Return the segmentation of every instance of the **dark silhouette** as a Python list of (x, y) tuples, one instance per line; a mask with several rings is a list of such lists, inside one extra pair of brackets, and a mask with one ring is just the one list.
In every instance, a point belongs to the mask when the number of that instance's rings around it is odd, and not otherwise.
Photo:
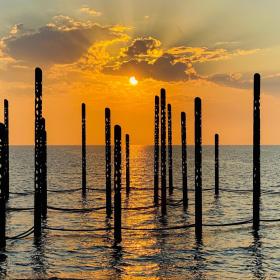
[(5, 185), (4, 175), (5, 173), (5, 159), (6, 161), (5, 155), (6, 129), (4, 124), (0, 122), (0, 250), (4, 250), (6, 246), (6, 210)]
[(218, 196), (219, 194), (219, 135), (217, 134), (215, 134), (215, 195)]
[(5, 193), (5, 199), (8, 200), (9, 198), (9, 104), (7, 99), (5, 99), (4, 102), (4, 124), (6, 129), (5, 146), (5, 171), (4, 175)]
[(41, 162), (42, 168), (42, 195), (41, 193), (42, 199), (41, 198), (42, 205), (42, 217), (45, 218), (47, 217), (47, 135), (45, 127), (45, 120), (46, 119), (42, 118), (41, 123), (41, 134), (42, 132), (41, 139), (42, 159), (42, 164)]
[(158, 205), (158, 198), (159, 178), (159, 97), (157, 96), (155, 96), (155, 112), (154, 119), (155, 117), (154, 130), (154, 204), (157, 205)]
[(126, 147), (126, 193), (129, 194), (130, 188), (130, 150), (129, 146), (130, 144), (129, 135), (127, 134), (125, 135)]
[(166, 215), (167, 210), (166, 207), (166, 94), (165, 89), (161, 89), (161, 140), (161, 211), (162, 215)]
[(86, 106), (83, 102), (82, 104), (82, 195), (86, 195), (86, 158)]
[(42, 158), (41, 139), (41, 135), (42, 107), (42, 71), (40, 68), (36, 68), (35, 71), (35, 181), (34, 204), (34, 236), (38, 238), (41, 234), (41, 223), (42, 209), (41, 200), (42, 178)]
[(254, 78), (254, 90), (253, 125), (253, 229), (257, 231), (259, 227), (260, 213), (260, 75), (255, 73)]
[(199, 243), (202, 237), (202, 144), (201, 121), (201, 99), (197, 97), (195, 99), (195, 233), (198, 241)]
[(122, 163), (121, 156), (122, 156), (121, 151), (121, 128), (119, 125), (115, 125), (114, 130), (114, 234), (115, 242), (117, 243), (121, 242), (122, 238), (121, 229), (121, 184), (122, 166), (121, 168)]
[(106, 170), (106, 211), (107, 217), (110, 217), (112, 212), (111, 201), (111, 123), (110, 110), (109, 108), (105, 108), (105, 150)]
[(186, 135), (186, 116), (185, 112), (181, 112), (181, 139), (182, 159), (182, 181), (183, 201), (183, 205), (185, 209), (188, 205), (188, 195), (187, 176), (187, 150), (186, 146), (187, 142)]
[(173, 163), (172, 146), (172, 113), (171, 106), (172, 105), (168, 104), (168, 141), (168, 159), (169, 177), (169, 194), (172, 194), (173, 192)]

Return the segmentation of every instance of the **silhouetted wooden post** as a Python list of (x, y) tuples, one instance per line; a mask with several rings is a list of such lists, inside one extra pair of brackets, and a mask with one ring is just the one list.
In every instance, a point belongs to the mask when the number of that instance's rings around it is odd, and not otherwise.
[(215, 195), (219, 195), (219, 135), (217, 134), (215, 134)]
[(8, 101), (6, 98), (4, 101), (4, 124), (6, 129), (5, 146), (5, 178), (4, 182), (5, 186), (5, 199), (8, 200), (9, 198), (9, 107)]
[(41, 218), (42, 210), (41, 202), (42, 170), (42, 164), (41, 133), (42, 105), (42, 71), (40, 68), (36, 68), (35, 71), (35, 181), (34, 204), (34, 233), (35, 237), (39, 237), (41, 234)]
[(172, 105), (168, 104), (168, 159), (169, 177), (169, 194), (172, 194), (173, 192), (173, 159), (172, 142), (172, 115), (171, 106)]
[(156, 206), (158, 203), (158, 197), (159, 177), (159, 97), (157, 96), (155, 96), (155, 109), (154, 122), (155, 120), (154, 127), (154, 202)]
[(167, 211), (166, 206), (166, 94), (165, 89), (161, 89), (161, 209), (162, 215), (165, 215)]
[(45, 124), (45, 120), (46, 119), (42, 118), (41, 123), (41, 133), (42, 133), (41, 137), (42, 161), (42, 199), (41, 197), (42, 203), (42, 217), (45, 218), (47, 217), (47, 136)]
[(4, 179), (5, 167), (5, 153), (6, 129), (4, 124), (0, 122), (0, 250), (1, 250), (5, 249), (6, 243), (6, 210), (5, 185)]
[(254, 93), (253, 122), (253, 228), (257, 231), (259, 227), (260, 213), (260, 194), (261, 196), (260, 187), (260, 75), (255, 73), (254, 78)]
[(121, 180), (122, 173), (121, 164), (122, 166), (121, 159), (121, 128), (119, 125), (115, 125), (114, 130), (114, 234), (115, 242), (117, 243), (121, 242), (122, 238), (121, 231)]
[(126, 141), (126, 192), (129, 193), (130, 189), (130, 149), (129, 145), (130, 146), (129, 136), (127, 133), (125, 137)]
[(108, 218), (111, 214), (112, 212), (111, 201), (111, 121), (110, 110), (109, 108), (105, 108), (105, 150), (106, 170), (106, 213)]
[(195, 97), (195, 229), (196, 237), (199, 241), (202, 237), (202, 143), (201, 120), (201, 99), (197, 97), (196, 99)]
[(82, 194), (85, 195), (86, 193), (86, 106), (83, 102), (82, 104)]
[(183, 206), (186, 207), (188, 206), (188, 196), (187, 177), (187, 149), (186, 145), (187, 141), (186, 136), (186, 116), (185, 112), (181, 112), (181, 137), (182, 161), (182, 179), (183, 187), (182, 185), (183, 195)]

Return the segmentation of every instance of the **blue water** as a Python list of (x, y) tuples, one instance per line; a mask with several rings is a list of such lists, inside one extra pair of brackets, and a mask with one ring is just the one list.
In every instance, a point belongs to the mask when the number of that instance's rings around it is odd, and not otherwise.
[[(49, 210), (46, 225), (50, 227), (63, 227), (68, 229), (99, 228), (108, 229), (100, 232), (64, 232), (49, 230), (44, 230), (41, 244), (34, 245), (33, 234), (22, 240), (8, 240), (6, 251), (0, 255), (0, 278), (6, 279), (31, 278), (38, 279), (54, 277), (63, 278), (94, 279), (280, 279), (280, 238), (279, 229), (280, 223), (261, 223), (259, 235), (254, 237), (250, 224), (230, 227), (204, 227), (202, 243), (196, 243), (193, 228), (185, 229), (157, 231), (138, 230), (138, 231), (123, 230), (123, 240), (119, 247), (114, 246), (112, 225), (114, 220), (106, 219), (105, 210), (96, 211), (88, 213), (72, 213)], [(252, 192), (229, 192), (225, 190), (252, 190), (252, 148), (248, 146), (225, 146), (220, 148), (220, 182), (221, 192), (219, 198), (215, 198), (213, 190), (203, 192), (203, 223), (208, 224), (226, 223), (252, 219)], [(186, 225), (194, 222), (194, 195), (192, 190), (189, 194), (189, 208), (184, 212), (182, 205), (177, 203), (182, 199), (181, 160), (181, 151), (179, 146), (174, 146), (174, 194), (168, 197), (168, 201), (174, 204), (167, 207), (167, 216), (162, 220), (160, 209), (152, 208), (137, 210), (123, 210), (123, 226), (130, 228), (152, 228), (171, 227), (175, 225)], [(104, 146), (90, 146), (87, 153), (88, 163), (88, 186), (97, 190), (90, 190), (85, 200), (79, 192), (59, 193), (49, 192), (49, 205), (64, 208), (85, 208), (105, 206), (105, 171)], [(129, 197), (125, 193), (125, 187), (122, 194), (123, 207), (153, 206), (153, 146), (131, 146), (131, 191)], [(81, 154), (80, 147), (63, 146), (57, 147), (48, 147), (48, 190), (75, 189), (81, 187)], [(34, 187), (33, 147), (10, 147), (10, 192), (31, 193)], [(274, 192), (280, 191), (280, 146), (263, 146), (261, 156), (261, 172), (262, 190)], [(13, 236), (27, 230), (33, 225), (33, 211), (9, 212), (7, 218), (7, 236)], [(261, 219), (278, 219), (280, 214), (280, 201), (279, 194), (262, 193)], [(206, 145), (203, 149), (203, 189), (214, 188), (214, 148)], [(33, 207), (33, 194), (21, 195), (11, 194), (8, 207)], [(194, 189), (194, 147), (188, 147), (188, 187)]]

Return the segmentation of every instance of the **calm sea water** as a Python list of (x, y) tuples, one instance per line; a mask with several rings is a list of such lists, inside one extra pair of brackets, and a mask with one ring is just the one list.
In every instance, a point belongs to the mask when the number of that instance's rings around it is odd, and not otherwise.
[[(253, 236), (250, 225), (204, 228), (202, 244), (196, 244), (193, 228), (161, 231), (123, 231), (123, 240), (121, 246), (114, 247), (113, 232), (110, 228), (114, 220), (106, 219), (105, 210), (86, 213), (71, 213), (49, 210), (48, 214), (47, 225), (51, 227), (62, 227), (71, 229), (96, 228), (108, 228), (108, 230), (94, 233), (64, 232), (44, 230), (41, 246), (34, 246), (33, 235), (21, 240), (7, 241), (7, 251), (0, 257), (0, 279), (47, 278), (51, 277), (89, 279), (280, 279), (280, 242), (279, 223), (265, 223), (261, 225), (259, 236)], [(168, 216), (163, 220), (160, 214), (160, 209), (154, 208), (139, 210), (123, 210), (123, 226), (131, 228), (155, 228), (194, 223), (194, 191), (189, 192), (190, 205), (186, 212), (182, 206), (175, 203), (182, 199), (181, 160), (180, 146), (174, 146), (174, 194), (167, 199), (176, 206), (168, 206)], [(88, 191), (87, 199), (83, 199), (80, 192), (60, 193), (49, 193), (49, 205), (64, 208), (84, 208), (105, 206), (104, 184), (105, 185), (104, 147), (94, 146), (88, 148), (88, 186), (99, 190)], [(123, 189), (123, 207), (129, 208), (153, 205), (153, 146), (131, 146), (131, 191), (128, 197)], [(203, 223), (226, 223), (250, 219), (252, 215), (252, 193), (231, 192), (221, 191), (220, 198), (215, 198), (213, 191), (204, 191), (203, 196)], [(48, 186), (50, 190), (75, 189), (81, 186), (81, 160), (80, 147), (48, 147)], [(227, 190), (252, 189), (252, 148), (248, 146), (226, 146), (220, 148), (220, 188)], [(10, 153), (10, 187), (12, 192), (33, 192), (33, 147), (12, 147)], [(280, 191), (280, 147), (264, 146), (262, 150), (262, 190)], [(7, 236), (13, 236), (26, 230), (33, 225), (33, 211), (28, 211), (8, 212), (7, 223)], [(203, 188), (214, 188), (214, 148), (206, 145), (203, 149)], [(280, 218), (280, 199), (278, 194), (262, 194), (262, 218)], [(33, 195), (23, 196), (12, 194), (7, 207), (33, 207)], [(188, 182), (190, 189), (194, 188), (194, 147), (188, 147)]]

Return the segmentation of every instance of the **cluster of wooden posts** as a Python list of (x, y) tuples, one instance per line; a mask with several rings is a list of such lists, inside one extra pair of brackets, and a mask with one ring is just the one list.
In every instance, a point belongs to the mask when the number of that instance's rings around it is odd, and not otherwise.
[[(161, 206), (161, 215), (167, 215), (167, 181), (166, 154), (168, 154), (168, 172), (169, 194), (173, 194), (173, 174), (172, 127), (172, 109), (170, 104), (167, 105), (167, 115), (168, 133), (166, 133), (166, 93), (162, 88), (159, 96), (155, 96), (154, 129), (154, 206)], [(42, 222), (47, 216), (47, 135), (45, 125), (45, 120), (42, 116), (42, 72), (40, 68), (35, 68), (35, 178), (34, 201), (34, 238), (40, 238), (42, 229)], [(111, 177), (112, 173), (111, 154), (111, 113), (109, 108), (105, 108), (105, 150), (106, 172), (106, 214), (109, 218), (114, 211), (114, 238), (117, 243), (122, 241), (122, 209), (121, 205), (122, 181), (122, 131), (119, 125), (114, 125), (114, 205), (112, 205)], [(6, 203), (9, 197), (9, 151), (8, 128), (8, 100), (4, 101), (4, 124), (0, 123), (0, 248), (5, 248), (6, 240)], [(254, 77), (253, 140), (253, 228), (258, 231), (260, 218), (260, 103), (260, 75), (256, 73)], [(194, 101), (195, 113), (194, 119), (195, 123), (195, 226), (195, 234), (197, 239), (201, 239), (203, 226), (202, 217), (202, 156), (201, 99), (196, 97)], [(187, 127), (186, 112), (181, 112), (181, 144), (182, 166), (182, 198), (184, 208), (188, 208), (187, 152)], [(83, 102), (82, 110), (82, 195), (86, 195), (87, 190), (86, 175), (86, 106)], [(219, 135), (215, 133), (215, 195), (219, 195)], [(129, 135), (125, 134), (126, 168), (126, 193), (130, 191)], [(166, 134), (168, 135), (168, 153), (166, 151)]]

